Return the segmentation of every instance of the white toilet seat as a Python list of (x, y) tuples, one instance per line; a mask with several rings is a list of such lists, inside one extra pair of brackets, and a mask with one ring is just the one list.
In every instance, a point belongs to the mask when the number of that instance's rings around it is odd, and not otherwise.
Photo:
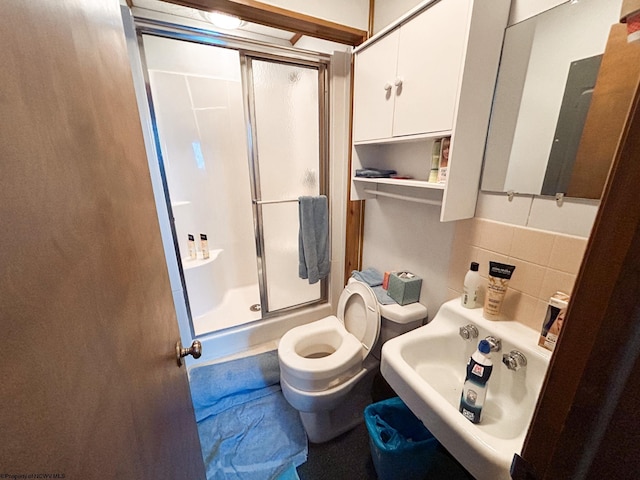
[(284, 335), (280, 341), (278, 351), (282, 378), (292, 387), (298, 390), (311, 392), (327, 390), (341, 384), (358, 373), (362, 368), (362, 362), (368, 355), (378, 338), (380, 326), (380, 315), (375, 294), (363, 283), (353, 282), (346, 287), (340, 297), (338, 305), (338, 317), (330, 316), (312, 323), (293, 328)]

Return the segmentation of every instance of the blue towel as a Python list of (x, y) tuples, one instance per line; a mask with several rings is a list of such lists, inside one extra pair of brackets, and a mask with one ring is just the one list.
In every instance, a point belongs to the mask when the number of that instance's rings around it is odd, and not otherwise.
[(352, 271), (352, 277), (370, 286), (380, 304), (387, 305), (397, 303), (394, 299), (389, 296), (387, 291), (382, 287), (383, 279), (382, 274), (373, 268), (368, 268), (362, 271)]
[(314, 284), (329, 274), (330, 266), (329, 233), (328, 203), (326, 196), (322, 195), (314, 197), (306, 196), (299, 197), (299, 278), (308, 279), (309, 284)]
[(287, 403), (280, 389), (277, 351), (217, 364), (194, 367), (190, 372), (190, 383), (203, 456), (208, 480), (261, 480), (294, 479), (295, 466), (305, 463), (307, 456), (307, 439), (297, 411)]
[(373, 268), (368, 268), (362, 271), (358, 271), (356, 270), (352, 271), (352, 275), (355, 279), (367, 284), (371, 287), (379, 286), (383, 284), (383, 276), (380, 272)]

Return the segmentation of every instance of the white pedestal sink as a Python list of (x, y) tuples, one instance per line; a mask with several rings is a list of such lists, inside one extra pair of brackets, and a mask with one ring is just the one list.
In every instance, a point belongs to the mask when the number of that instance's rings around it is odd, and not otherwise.
[[(515, 453), (520, 453), (547, 369), (551, 353), (536, 344), (540, 333), (514, 321), (490, 321), (483, 318), (481, 308), (471, 310), (461, 307), (459, 298), (444, 304), (434, 319), (429, 324), (390, 340), (383, 345), (381, 367), (383, 376), (419, 419), (464, 467), (479, 480), (510, 479), (509, 469)], [(479, 340), (492, 335), (502, 340), (502, 350), (491, 354), (494, 366), (490, 380), (481, 424), (472, 424), (458, 410), (468, 357), (476, 350)], [(527, 365), (516, 371), (510, 370), (502, 363), (502, 354), (517, 350), (526, 356)], [(461, 326), (474, 324), (479, 332), (478, 337), (470, 341), (465, 340), (458, 334)]]

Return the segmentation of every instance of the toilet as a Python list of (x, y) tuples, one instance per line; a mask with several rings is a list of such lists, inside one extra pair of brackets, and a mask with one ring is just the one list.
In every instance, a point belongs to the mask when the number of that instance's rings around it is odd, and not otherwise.
[(351, 429), (363, 421), (363, 410), (371, 401), (371, 390), (374, 378), (379, 369), (381, 347), (385, 341), (420, 326), (427, 315), (427, 308), (419, 303), (404, 305), (380, 305), (374, 293), (369, 286), (351, 278), (339, 298), (337, 316), (329, 316), (317, 321), (293, 328), (284, 334), (278, 345), (281, 388), (288, 403), (298, 411), (309, 440), (314, 443), (326, 442)]

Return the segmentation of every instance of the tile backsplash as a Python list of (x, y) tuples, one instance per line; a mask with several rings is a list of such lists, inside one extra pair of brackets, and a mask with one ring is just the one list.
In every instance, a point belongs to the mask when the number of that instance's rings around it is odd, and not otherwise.
[(539, 330), (545, 315), (550, 296), (557, 291), (562, 291), (570, 295), (586, 248), (587, 238), (560, 234), (502, 223), (480, 218), (475, 218), (457, 222), (448, 277), (448, 293), (450, 299), (461, 296), (464, 277), (472, 260), (480, 264), (479, 272), (483, 279), (482, 288), (483, 299), (490, 260), (515, 265), (516, 269), (510, 282), (501, 313), (504, 318), (518, 321), (534, 329)]

